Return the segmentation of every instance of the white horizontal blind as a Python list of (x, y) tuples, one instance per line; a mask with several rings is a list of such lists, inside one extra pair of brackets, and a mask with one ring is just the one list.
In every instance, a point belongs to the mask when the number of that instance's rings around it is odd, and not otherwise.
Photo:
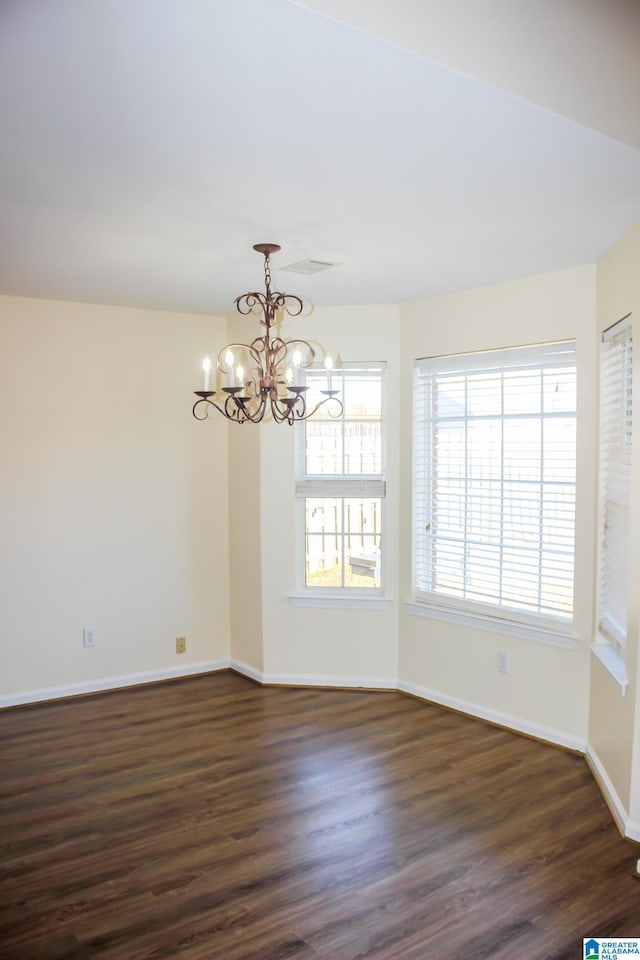
[(508, 611), (528, 615), (571, 619), (573, 608), (575, 497), (576, 394), (575, 342), (566, 342), (419, 360), (415, 364), (414, 479), (414, 586), (417, 598)]
[(600, 535), (598, 613), (598, 631), (601, 637), (619, 650), (623, 650), (626, 643), (629, 578), (629, 512), (631, 479), (632, 425), (632, 340), (631, 317), (626, 317), (603, 334), (601, 349), (600, 408)]

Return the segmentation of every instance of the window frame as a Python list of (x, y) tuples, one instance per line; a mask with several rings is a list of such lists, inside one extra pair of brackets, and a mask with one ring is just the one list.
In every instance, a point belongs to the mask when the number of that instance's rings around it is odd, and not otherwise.
[[(504, 370), (517, 367), (517, 361), (540, 352), (540, 361), (531, 368), (540, 369), (553, 365), (544, 358), (566, 347), (570, 352), (570, 361), (558, 361), (558, 366), (564, 365), (577, 369), (575, 339), (546, 343), (530, 344), (503, 349), (479, 351), (414, 360), (414, 391), (412, 523), (412, 600), (406, 604), (409, 614), (467, 625), (481, 629), (520, 636), (557, 646), (572, 647), (574, 642), (573, 628), (575, 613), (575, 526), (574, 522), (571, 616), (550, 615), (545, 612), (528, 611), (498, 603), (457, 597), (440, 591), (423, 589), (430, 574), (425, 573), (422, 553), (426, 548), (425, 535), (421, 528), (430, 522), (427, 515), (433, 472), (428, 466), (429, 426), (420, 418), (428, 401), (425, 396), (427, 379), (439, 371), (447, 372), (447, 363), (452, 374), (459, 372), (468, 376), (477, 367), (478, 373), (499, 363), (502, 354)], [(544, 423), (545, 414), (542, 410), (537, 416)], [(575, 518), (576, 501), (574, 485), (573, 509)], [(577, 403), (572, 415), (577, 419)], [(503, 407), (500, 419), (506, 414)], [(469, 417), (465, 408), (464, 420)]]
[[(296, 605), (315, 605), (316, 601), (324, 606), (374, 608), (386, 605), (386, 566), (385, 545), (387, 537), (386, 475), (387, 391), (387, 365), (385, 361), (344, 361), (332, 371), (332, 378), (354, 376), (363, 371), (377, 371), (381, 394), (380, 430), (381, 434), (381, 472), (349, 475), (306, 473), (306, 450), (307, 420), (295, 426), (295, 483), (296, 506), (295, 510), (296, 548), (296, 592), (288, 598)], [(306, 499), (332, 499), (343, 500), (359, 498), (380, 499), (380, 586), (365, 587), (308, 585), (306, 581)], [(315, 364), (308, 369), (313, 373), (324, 372), (323, 364)], [(338, 419), (344, 424), (346, 419), (344, 410)], [(345, 531), (339, 535), (344, 538)]]
[[(626, 511), (622, 524), (628, 531), (631, 517), (633, 442), (633, 316), (629, 313), (602, 332), (600, 342), (599, 371), (598, 504), (595, 633), (592, 650), (624, 691), (628, 683), (626, 667), (626, 654), (628, 631), (629, 594), (631, 579), (631, 544), (630, 539), (623, 544), (626, 555), (623, 559), (615, 556), (611, 562), (606, 540), (607, 520), (610, 502), (615, 499), (607, 495), (611, 470), (615, 470), (620, 484), (620, 457), (607, 456), (608, 445), (616, 434), (615, 430), (607, 431), (605, 424), (608, 413), (615, 412), (620, 416), (619, 435), (628, 437), (628, 460), (622, 482)], [(617, 575), (621, 570), (624, 578), (625, 590), (624, 606), (625, 622), (621, 625), (609, 614), (608, 599), (604, 595), (607, 575), (613, 573)], [(619, 346), (623, 355), (618, 370), (616, 359), (612, 358), (613, 350)], [(618, 390), (608, 408), (606, 404), (614, 390)], [(608, 621), (609, 630), (603, 622)]]

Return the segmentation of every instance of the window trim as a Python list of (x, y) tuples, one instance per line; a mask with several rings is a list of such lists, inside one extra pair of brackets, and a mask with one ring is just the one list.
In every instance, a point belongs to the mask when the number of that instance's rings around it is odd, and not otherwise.
[[(577, 366), (576, 339), (572, 339), (469, 352), (414, 360), (414, 417), (412, 451), (413, 464), (412, 517), (412, 599), (405, 602), (405, 607), (411, 615), (464, 625), (493, 632), (503, 633), (569, 649), (573, 648), (576, 638), (574, 633), (575, 615), (575, 532), (574, 537), (573, 603), (571, 617), (547, 615), (489, 602), (475, 601), (420, 589), (417, 580), (416, 560), (419, 540), (418, 523), (415, 515), (417, 474), (416, 453), (418, 401), (416, 389), (420, 375), (420, 365), (431, 361), (436, 366), (444, 366), (448, 360), (459, 362), (461, 371), (485, 366), (485, 362), (481, 358), (500, 353), (517, 355), (518, 350), (539, 348), (543, 358), (547, 348), (561, 347), (565, 344), (573, 348), (573, 365)], [(431, 476), (424, 476), (424, 496), (428, 498), (431, 485)], [(470, 365), (463, 364), (466, 357), (470, 359)], [(577, 425), (577, 405), (575, 415)], [(574, 498), (574, 511), (577, 502)]]
[[(292, 606), (307, 608), (345, 609), (360, 610), (376, 610), (388, 608), (392, 605), (392, 600), (377, 588), (371, 589), (367, 593), (351, 588), (333, 588), (342, 591), (342, 593), (314, 592), (323, 588), (304, 588), (308, 592), (301, 591), (288, 594), (287, 598)], [(349, 595), (345, 595), (345, 589), (349, 589)]]
[(567, 649), (573, 649), (577, 640), (570, 622), (552, 620), (540, 617), (537, 622), (502, 615), (503, 607), (498, 614), (494, 609), (482, 611), (452, 604), (435, 602), (423, 595), (418, 595), (412, 600), (405, 601), (404, 606), (408, 613), (413, 616), (470, 627), (492, 633), (496, 633), (533, 641), (547, 645)]
[(623, 695), (625, 694), (629, 682), (625, 658), (610, 643), (603, 639), (596, 639), (591, 645), (592, 652), (596, 658), (615, 681), (618, 685)]

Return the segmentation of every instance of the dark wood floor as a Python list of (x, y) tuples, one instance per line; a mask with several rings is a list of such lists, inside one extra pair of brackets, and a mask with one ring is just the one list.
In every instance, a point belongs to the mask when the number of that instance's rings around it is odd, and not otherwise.
[(228, 672), (171, 683), (5, 712), (0, 715), (0, 957), (4, 960), (132, 960), (172, 958), (183, 960), (425, 960), (581, 958), (583, 936), (640, 936), (640, 884), (632, 878), (639, 848), (621, 839), (583, 759), (398, 694), (262, 688)]

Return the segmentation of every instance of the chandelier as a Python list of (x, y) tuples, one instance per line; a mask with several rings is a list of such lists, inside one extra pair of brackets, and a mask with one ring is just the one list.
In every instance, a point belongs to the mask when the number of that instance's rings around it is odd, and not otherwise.
[(193, 407), (193, 416), (200, 421), (205, 419), (211, 406), (232, 422), (242, 423), (248, 421), (259, 423), (269, 411), (274, 421), (292, 424), (309, 418), (321, 407), (330, 402), (330, 415), (339, 417), (344, 407), (336, 395), (340, 392), (332, 388), (333, 359), (327, 354), (324, 363), (327, 388), (319, 391), (321, 398), (309, 403), (303, 370), (314, 364), (315, 352), (310, 343), (301, 339), (285, 340), (272, 333), (272, 328), (279, 323), (285, 313), (291, 316), (298, 316), (303, 308), (302, 298), (271, 290), (270, 256), (281, 249), (279, 245), (271, 243), (254, 244), (253, 249), (264, 255), (265, 292), (248, 292), (235, 298), (236, 309), (243, 315), (258, 314), (265, 334), (256, 338), (249, 344), (231, 343), (218, 352), (216, 367), (221, 379), (226, 378), (219, 392), (210, 389), (211, 360), (207, 357), (203, 362), (204, 385), (202, 390), (194, 391), (198, 398)]

